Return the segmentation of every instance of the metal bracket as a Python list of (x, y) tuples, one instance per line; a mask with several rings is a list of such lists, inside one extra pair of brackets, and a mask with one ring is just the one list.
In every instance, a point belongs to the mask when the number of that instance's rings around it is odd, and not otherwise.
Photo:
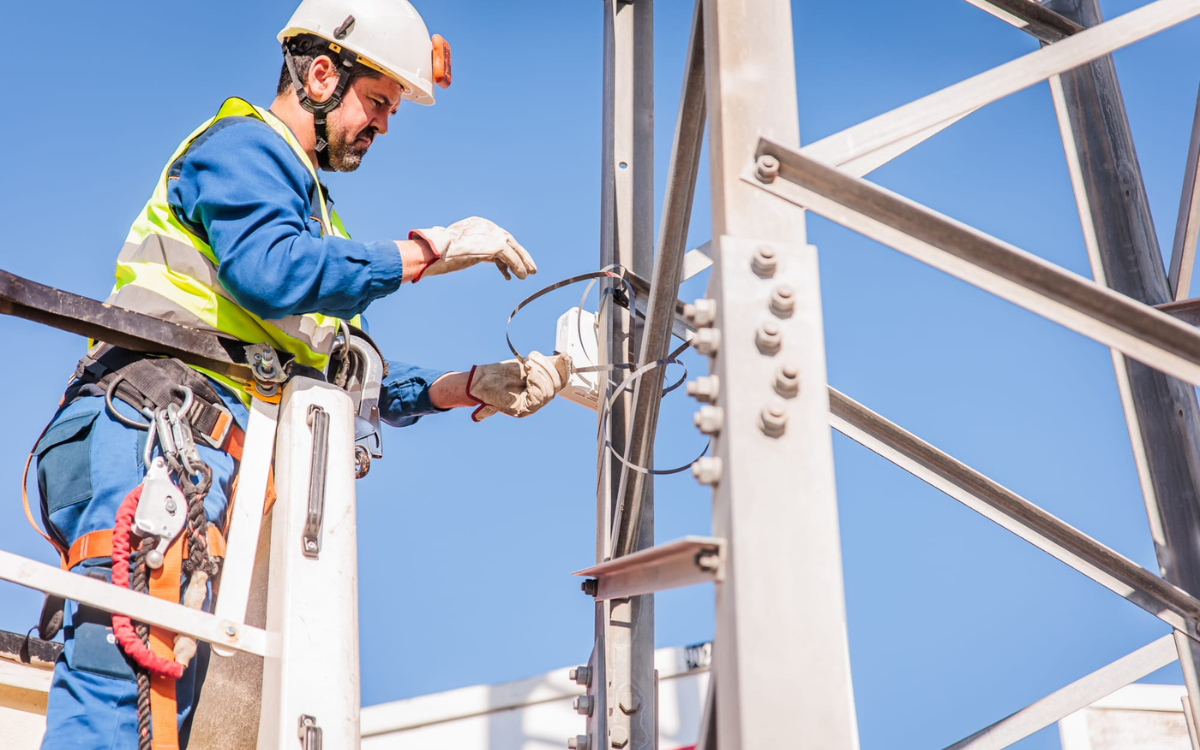
[(317, 725), (315, 717), (308, 715), (300, 715), (298, 723), (298, 736), (302, 744), (303, 750), (322, 750), (323, 740), (323, 734), (321, 728)]
[(305, 557), (315, 559), (319, 556), (325, 499), (326, 469), (328, 457), (329, 415), (322, 407), (314, 405), (309, 408), (307, 422), (312, 429), (313, 440), (306, 522), (302, 536), (302, 549)]
[(723, 582), (725, 577), (725, 539), (689, 536), (668, 543), (623, 556), (577, 572), (572, 575), (595, 578), (594, 595), (597, 600), (603, 600), (628, 597), (708, 582)]

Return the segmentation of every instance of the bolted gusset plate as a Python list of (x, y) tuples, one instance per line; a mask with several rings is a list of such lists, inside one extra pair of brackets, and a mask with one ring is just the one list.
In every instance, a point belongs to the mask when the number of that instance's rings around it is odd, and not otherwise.
[(709, 582), (723, 582), (725, 575), (725, 539), (710, 537), (688, 536), (677, 540), (614, 559), (577, 572), (572, 575), (596, 579), (595, 599), (600, 600), (622, 598)]

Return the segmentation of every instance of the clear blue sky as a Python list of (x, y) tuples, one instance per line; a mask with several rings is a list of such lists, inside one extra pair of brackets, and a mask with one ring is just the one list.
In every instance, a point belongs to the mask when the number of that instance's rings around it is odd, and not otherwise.
[[(595, 416), (562, 401), (530, 419), (471, 423), (465, 410), (386, 435), (386, 457), (359, 486), (362, 686), (367, 705), (470, 684), (510, 680), (586, 660), (591, 646), (592, 608), (569, 573), (593, 560)], [(505, 283), (484, 267), (407, 288), (369, 309), (373, 332), (390, 357), (458, 369), (506, 357), (503, 320), (516, 302), (545, 283), (595, 268), (599, 252), (601, 2), (427, 0), (419, 5), (430, 26), (453, 44), (456, 81), (432, 110), (406, 104), (358, 173), (328, 179), (343, 217), (359, 238), (402, 237), (410, 229), (482, 214), (509, 228), (535, 255), (541, 272), (530, 281)], [(853, 675), (864, 748), (941, 747), (1167, 632), (1164, 625), (858, 446), (835, 436)], [(820, 247), (830, 383), (1150, 568), (1157, 570), (1107, 350), (1091, 342), (821, 219), (809, 217), (809, 240)], [(6, 144), (4, 269), (100, 299), (110, 290), (115, 254), (173, 147), (230, 94), (268, 103), (280, 65), (274, 36), (292, 10), (291, 0), (192, 3), (13, 3), (8, 26), (46, 45), (9, 56), (10, 109), (0, 128)], [(1035, 41), (959, 0), (831, 2), (794, 2), (802, 138), (811, 141), (1035, 49)], [(1082, 274), (1089, 271), (1048, 91), (1043, 84), (988, 107), (873, 175), (882, 184)], [(1162, 246), (1170, 248), (1197, 88), (1200, 26), (1195, 21), (1117, 53), (1116, 61)], [(0, 317), (0, 338), (10, 345), (6, 428), (0, 435), (0, 477), (10, 489), (0, 507), (0, 547), (53, 563), (53, 552), (25, 525), (16, 492), (25, 452), (51, 414), (83, 345), (79, 337)], [(666, 173), (691, 4), (659, 0), (656, 23), (656, 184)], [(685, 475), (657, 483), (659, 540), (709, 531), (709, 494)], [(666, 647), (712, 637), (711, 589), (664, 593), (658, 600), (657, 643)], [(702, 443), (690, 424), (693, 405), (677, 393), (664, 404), (657, 454), (662, 462), (689, 460)], [(555, 319), (579, 297), (572, 289), (537, 303), (514, 326), (519, 348), (550, 350)], [(23, 631), (35, 622), (40, 596), (2, 583), (0, 628)], [(692, 243), (710, 239), (706, 164), (693, 216)], [(1053, 728), (1026, 742), (1025, 748), (1058, 748)], [(1107, 18), (1144, 3), (1104, 0)], [(704, 278), (689, 283), (684, 295), (701, 296)], [(1152, 680), (1178, 681), (1174, 667)]]

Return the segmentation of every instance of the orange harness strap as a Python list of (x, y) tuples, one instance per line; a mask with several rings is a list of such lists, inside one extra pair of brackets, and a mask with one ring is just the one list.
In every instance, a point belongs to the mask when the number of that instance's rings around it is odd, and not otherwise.
[[(102, 529), (81, 536), (71, 547), (64, 562), (64, 569), (69, 570), (85, 560), (95, 558), (104, 558), (111, 557), (112, 551), (112, 529)], [(217, 557), (225, 557), (226, 551), (226, 541), (220, 529), (215, 526), (210, 526), (205, 530), (210, 554)], [(186, 547), (186, 534), (180, 538), (184, 538)]]
[[(151, 674), (151, 708), (152, 750), (178, 750), (176, 687), (175, 681), (168, 677)], [(168, 548), (162, 567), (150, 573), (149, 592), (151, 596), (173, 602), (180, 602), (183, 549), (183, 535)], [(156, 626), (150, 626), (149, 648), (157, 655), (166, 659), (174, 659), (174, 633)]]

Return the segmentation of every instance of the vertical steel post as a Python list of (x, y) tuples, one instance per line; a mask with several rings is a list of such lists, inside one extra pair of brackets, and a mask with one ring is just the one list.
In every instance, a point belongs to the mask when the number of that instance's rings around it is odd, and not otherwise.
[[(654, 237), (653, 160), (653, 0), (604, 0), (602, 199), (600, 266), (618, 263), (647, 279), (652, 271)], [(635, 750), (653, 750), (657, 740), (654, 731), (655, 704), (653, 662), (654, 628), (653, 597), (649, 595), (596, 603), (596, 630), (591, 687), (595, 704), (587, 725), (592, 750), (607, 750), (611, 747)], [(608, 558), (612, 545), (621, 473), (620, 464), (606, 453), (601, 435), (598, 450), (597, 483), (597, 563)], [(633, 321), (625, 311), (601, 301), (600, 362), (627, 364), (635, 360)], [(625, 451), (633, 397), (628, 394), (616, 401), (611, 418), (614, 449)], [(647, 488), (642, 512), (637, 549), (653, 546), (653, 487)], [(601, 394), (609, 393), (609, 377), (601, 377)], [(612, 376), (619, 381), (622, 370)]]
[[(1051, 83), (1096, 280), (1136, 300), (1152, 305), (1168, 302), (1172, 299), (1122, 98), (1110, 55), (1063, 74)], [(1193, 387), (1114, 352), (1115, 369), (1162, 576), (1194, 595), (1200, 593), (1200, 453), (1200, 408)], [(1176, 641), (1193, 712), (1200, 716), (1200, 647), (1191, 639), (1176, 632)], [(1097, 0), (1051, 0), (1046, 6), (1089, 28), (1102, 22)]]
[[(803, 212), (738, 179), (746, 165), (753, 164), (759, 135), (799, 147), (799, 134), (791, 12), (789, 0), (703, 0), (714, 260), (709, 296), (716, 301), (713, 329), (698, 331), (698, 349), (715, 350), (710, 370), (720, 379), (713, 415), (718, 417), (713, 456), (696, 464), (694, 474), (714, 485), (714, 535), (726, 538), (729, 557), (725, 582), (716, 586), (716, 638), (713, 651), (717, 745), (730, 750), (766, 750), (781, 747), (851, 750), (859, 746), (850, 674), (827, 389), (820, 291), (815, 248), (807, 245)], [(771, 163), (761, 163), (761, 180), (774, 179)]]

